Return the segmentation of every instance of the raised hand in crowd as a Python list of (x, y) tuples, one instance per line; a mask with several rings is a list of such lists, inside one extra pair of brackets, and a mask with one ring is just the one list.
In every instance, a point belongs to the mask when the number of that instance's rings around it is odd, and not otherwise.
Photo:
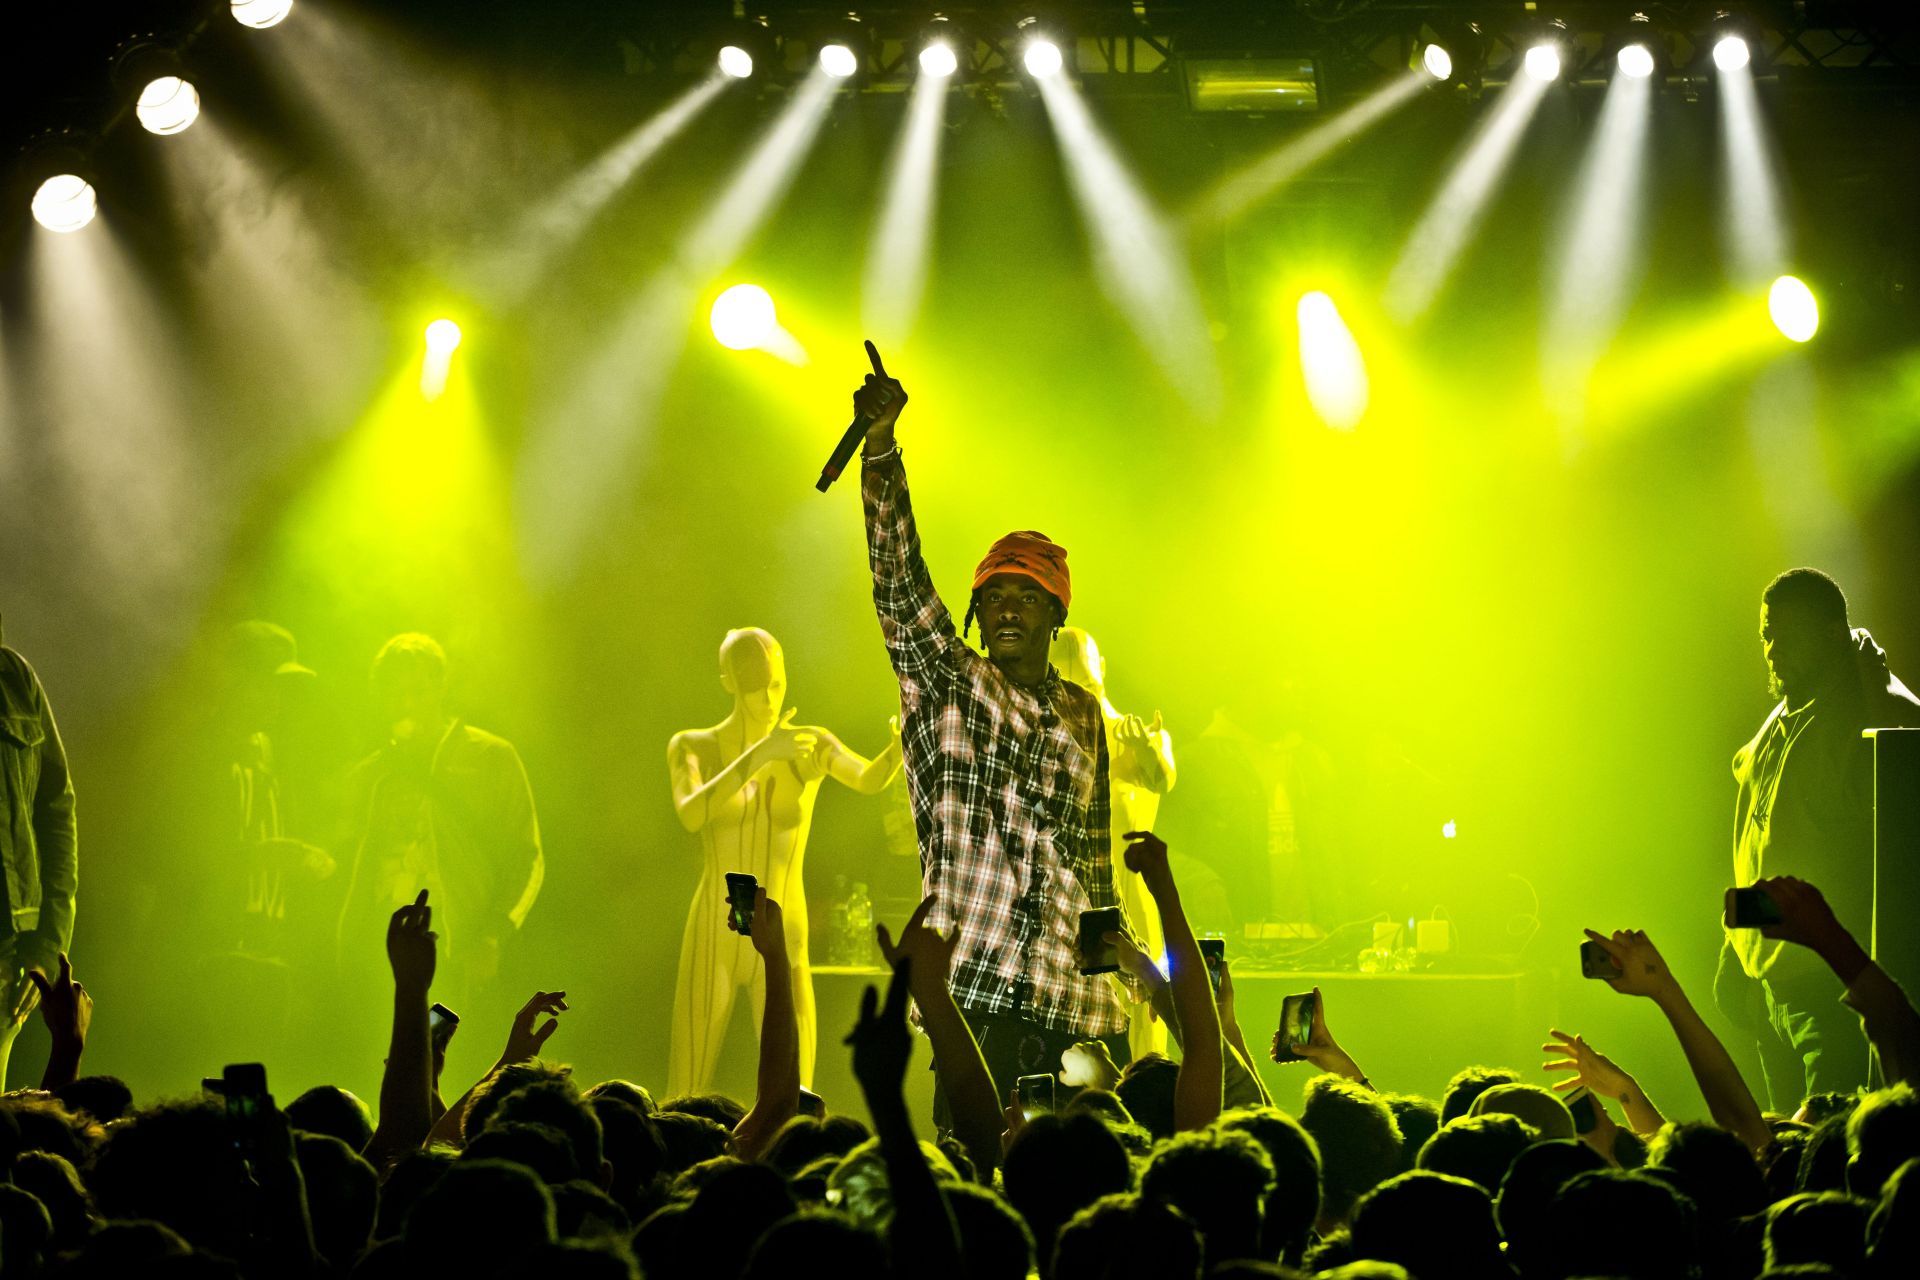
[(1218, 1011), (1227, 1050), (1223, 1086), (1223, 1106), (1271, 1105), (1272, 1100), (1254, 1065), (1254, 1059), (1238, 1020), (1231, 960), (1223, 957), (1219, 967), (1219, 981), (1215, 994)]
[(919, 1009), (951, 1111), (953, 1132), (981, 1171), (999, 1166), (1004, 1128), (996, 1085), (977, 1042), (948, 985), (952, 957), (959, 941), (958, 928), (943, 934), (926, 923), (938, 900), (930, 893), (918, 905), (896, 939), (884, 923), (876, 924), (877, 943), (888, 965), (897, 971), (907, 965), (909, 992)]
[(479, 1087), (510, 1066), (530, 1061), (540, 1055), (545, 1045), (558, 1029), (559, 1015), (569, 1010), (565, 991), (535, 991), (513, 1018), (501, 1056), (483, 1076), (433, 1122), (427, 1140), (429, 1146), (464, 1146), (465, 1117)]
[[(1326, 1001), (1319, 988), (1314, 987), (1313, 1018), (1308, 1042), (1284, 1046), (1298, 1058), (1306, 1060), (1320, 1070), (1372, 1087), (1365, 1073), (1329, 1030), (1326, 1015)], [(1276, 1030), (1273, 1040), (1276, 1061), (1281, 1045), (1281, 1032)]]
[[(760, 1158), (786, 1121), (798, 1113), (800, 1088), (799, 1033), (793, 980), (781, 907), (762, 887), (756, 888), (754, 907), (747, 935), (765, 970), (765, 993), (754, 1104), (734, 1128), (732, 1142), (735, 1154), (749, 1161)], [(728, 927), (735, 930), (735, 922), (729, 912)]]
[(1204, 1128), (1218, 1116), (1222, 1106), (1225, 1052), (1220, 1019), (1206, 966), (1181, 901), (1169, 862), (1167, 844), (1151, 832), (1137, 831), (1124, 833), (1127, 845), (1124, 856), (1126, 868), (1140, 874), (1158, 909), (1167, 946), (1170, 985), (1183, 1055), (1175, 1085), (1175, 1127), (1180, 1130)]
[(431, 929), (432, 913), (427, 890), (422, 888), (413, 903), (401, 906), (391, 915), (386, 937), (386, 949), (395, 984), (389, 1047), (380, 1089), (378, 1124), (363, 1154), (376, 1170), (385, 1172), (406, 1152), (424, 1144), (434, 1124), (432, 1054), (429, 1020), (429, 996), (437, 962), (437, 934)]
[(1606, 936), (1588, 928), (1585, 935), (1604, 950), (1618, 973), (1606, 980), (1617, 992), (1651, 999), (1667, 1016), (1715, 1122), (1736, 1135), (1757, 1155), (1770, 1148), (1774, 1138), (1755, 1099), (1721, 1041), (1700, 1016), (1656, 946), (1644, 931), (1626, 929)]
[(1621, 1104), (1633, 1132), (1645, 1136), (1657, 1132), (1666, 1121), (1632, 1076), (1605, 1055), (1592, 1048), (1582, 1036), (1553, 1029), (1550, 1033), (1551, 1042), (1542, 1045), (1543, 1052), (1554, 1055), (1541, 1065), (1544, 1071), (1570, 1073), (1568, 1077), (1550, 1086), (1570, 1101), (1583, 1090)]
[(50, 1033), (51, 1051), (40, 1087), (48, 1092), (64, 1087), (77, 1079), (93, 1012), (93, 999), (82, 984), (74, 980), (69, 957), (63, 952), (57, 956), (57, 973), (51, 977), (37, 968), (26, 969), (26, 977), (35, 992), (43, 1019)]

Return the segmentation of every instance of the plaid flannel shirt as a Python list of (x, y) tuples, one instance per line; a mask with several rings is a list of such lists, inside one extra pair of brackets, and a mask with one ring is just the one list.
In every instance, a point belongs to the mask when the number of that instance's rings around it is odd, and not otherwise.
[(1109, 858), (1110, 798), (1105, 730), (1098, 698), (1051, 669), (1038, 692), (1020, 688), (960, 637), (923, 560), (898, 451), (866, 463), (862, 486), (876, 609), (901, 692), (904, 763), (920, 847), (925, 892), (937, 898), (927, 923), (960, 930), (949, 984), (960, 1006), (971, 1011), (1023, 1018), (1050, 1029), (1090, 1038), (1126, 1031), (1127, 1007), (1107, 978), (1080, 976), (1075, 954), (1080, 911), (1118, 905)]

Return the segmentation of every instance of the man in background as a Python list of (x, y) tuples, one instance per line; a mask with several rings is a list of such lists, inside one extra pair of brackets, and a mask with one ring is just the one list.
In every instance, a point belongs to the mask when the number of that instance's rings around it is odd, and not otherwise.
[(76, 907), (77, 877), (77, 837), (75, 797), (66, 757), (46, 692), (26, 658), (5, 645), (0, 631), (0, 861), (5, 899), (0, 916), (0, 1001), (0, 1086), (4, 1086), (10, 1052), (20, 1029), (38, 1001), (37, 989), (26, 974), (36, 969), (50, 978), (59, 972), (59, 957), (70, 947)]

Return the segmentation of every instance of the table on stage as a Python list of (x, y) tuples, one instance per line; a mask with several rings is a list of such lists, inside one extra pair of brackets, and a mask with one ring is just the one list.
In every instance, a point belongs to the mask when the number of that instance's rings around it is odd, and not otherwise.
[[(1277, 1065), (1266, 1056), (1285, 996), (1319, 987), (1331, 1030), (1382, 1090), (1418, 1093), (1438, 1101), (1448, 1078), (1462, 1066), (1474, 1063), (1528, 1067), (1538, 1062), (1538, 1047), (1553, 1019), (1552, 985), (1520, 972), (1469, 973), (1434, 971), (1367, 974), (1349, 971), (1294, 971), (1250, 967), (1234, 970), (1238, 1016), (1261, 1075), (1276, 1102), (1290, 1112), (1299, 1112), (1301, 1087), (1312, 1069), (1303, 1063)], [(888, 974), (879, 966), (815, 966), (814, 971), (821, 1046), (814, 1086), (834, 1110), (865, 1113), (842, 1039), (856, 1020), (861, 990), (870, 983), (883, 988)], [(908, 1079), (908, 1102), (916, 1118), (932, 1114), (932, 1078), (923, 1041)]]

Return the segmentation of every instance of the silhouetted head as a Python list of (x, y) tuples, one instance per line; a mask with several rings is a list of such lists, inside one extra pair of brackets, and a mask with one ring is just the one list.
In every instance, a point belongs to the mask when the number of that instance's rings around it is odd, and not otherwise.
[(371, 1242), (379, 1199), (379, 1183), (373, 1167), (339, 1138), (321, 1134), (299, 1133), (296, 1138), (296, 1149), (317, 1249), (336, 1270), (351, 1266)]
[(396, 742), (408, 743), (436, 730), (443, 724), (448, 672), (447, 656), (437, 641), (422, 633), (405, 633), (388, 640), (375, 657), (372, 669), (372, 687), (385, 724)]
[(1469, 1115), (1507, 1114), (1516, 1117), (1535, 1130), (1541, 1139), (1572, 1139), (1577, 1136), (1572, 1115), (1566, 1103), (1551, 1090), (1538, 1085), (1521, 1082), (1492, 1086), (1478, 1095), (1469, 1111)]
[(1162, 1054), (1148, 1053), (1134, 1059), (1124, 1069), (1114, 1089), (1132, 1118), (1157, 1139), (1169, 1138), (1174, 1132), (1174, 1088), (1178, 1075), (1178, 1064)]
[(1439, 1103), (1417, 1095), (1388, 1093), (1383, 1096), (1393, 1114), (1402, 1136), (1402, 1147), (1397, 1172), (1407, 1172), (1415, 1168), (1419, 1151), (1441, 1126)]
[(1903, 1083), (1867, 1095), (1847, 1121), (1848, 1189), (1856, 1194), (1877, 1198), (1884, 1183), (1908, 1160), (1920, 1157), (1920, 1099), (1911, 1086)]
[(1735, 1135), (1706, 1121), (1670, 1122), (1656, 1135), (1650, 1147), (1648, 1168), (1656, 1171), (1691, 1200), (1705, 1225), (1725, 1224), (1761, 1211), (1767, 1205), (1764, 1179), (1750, 1149)]
[(555, 1209), (546, 1187), (527, 1167), (497, 1160), (463, 1160), (454, 1164), (419, 1198), (408, 1215), (404, 1235), (410, 1255), (431, 1259), (441, 1274), (496, 1274), (538, 1248), (556, 1240)]
[(1263, 1147), (1250, 1135), (1238, 1129), (1215, 1127), (1203, 1130), (1183, 1132), (1156, 1148), (1142, 1175), (1140, 1190), (1144, 1198), (1170, 1204), (1182, 1211), (1202, 1231), (1207, 1267), (1233, 1259), (1260, 1257), (1264, 1203), (1274, 1184), (1274, 1168)]
[(1607, 1168), (1605, 1160), (1588, 1145), (1569, 1139), (1537, 1142), (1515, 1156), (1501, 1185), (1496, 1201), (1496, 1222), (1509, 1247), (1509, 1258), (1526, 1277), (1540, 1275), (1550, 1253), (1543, 1232), (1548, 1207), (1565, 1184), (1580, 1174)]
[(1392, 1175), (1399, 1161), (1401, 1137), (1389, 1107), (1376, 1093), (1354, 1082), (1329, 1074), (1311, 1078), (1305, 1085), (1301, 1123), (1317, 1142), (1322, 1164), (1321, 1226), (1324, 1230), (1345, 1222), (1357, 1198)]
[(364, 1150), (373, 1133), (374, 1123), (370, 1108), (364, 1101), (348, 1090), (328, 1085), (322, 1085), (306, 1090), (284, 1108), (287, 1118), (296, 1130), (338, 1138), (355, 1152)]
[(1058, 1233), (1050, 1271), (1044, 1267), (1041, 1273), (1055, 1280), (1196, 1280), (1202, 1269), (1202, 1241), (1196, 1225), (1172, 1205), (1128, 1192), (1105, 1196), (1076, 1214)]
[(1766, 1213), (1764, 1238), (1765, 1264), (1768, 1269), (1814, 1262), (1829, 1265), (1850, 1276), (1865, 1269), (1866, 1228), (1876, 1202), (1842, 1192), (1797, 1194), (1770, 1206)]
[(1760, 637), (1768, 667), (1770, 692), (1797, 705), (1853, 660), (1846, 598), (1837, 583), (1829, 576), (1813, 568), (1795, 568), (1782, 573), (1765, 587), (1760, 613)]
[(969, 1280), (1026, 1280), (1034, 1265), (1035, 1253), (1032, 1233), (1022, 1217), (999, 1195), (989, 1188), (957, 1181), (942, 1186), (962, 1244), (964, 1271)]
[(810, 1209), (785, 1217), (767, 1230), (753, 1247), (741, 1280), (800, 1280), (820, 1274), (823, 1262), (830, 1259), (830, 1273), (837, 1280), (888, 1280), (892, 1273), (884, 1241), (877, 1231), (859, 1225), (844, 1215), (831, 1210)]
[(1002, 1171), (1004, 1193), (1030, 1227), (1041, 1257), (1049, 1256), (1056, 1233), (1073, 1214), (1103, 1196), (1127, 1190), (1133, 1181), (1130, 1160), (1119, 1140), (1102, 1120), (1087, 1113), (1044, 1114), (1024, 1124), (1010, 1143)]
[(1482, 1092), (1497, 1085), (1521, 1082), (1521, 1075), (1513, 1069), (1474, 1065), (1462, 1069), (1451, 1078), (1443, 1095), (1440, 1112), (1440, 1121), (1442, 1126), (1468, 1114), (1474, 1102)]
[(1274, 1182), (1266, 1201), (1263, 1219), (1263, 1254), (1290, 1263), (1300, 1262), (1320, 1214), (1322, 1169), (1320, 1152), (1313, 1136), (1294, 1118), (1274, 1107), (1229, 1112), (1219, 1121), (1222, 1128), (1248, 1133), (1264, 1148), (1274, 1171)]
[(1399, 1263), (1422, 1280), (1490, 1280), (1510, 1273), (1501, 1251), (1490, 1195), (1480, 1186), (1461, 1178), (1416, 1170), (1393, 1177), (1362, 1197), (1356, 1204), (1350, 1224), (1355, 1257)]
[(1601, 1170), (1577, 1175), (1566, 1183), (1548, 1207), (1543, 1232), (1552, 1259), (1544, 1274), (1560, 1277), (1603, 1276), (1631, 1280), (1693, 1280), (1701, 1259), (1692, 1204), (1664, 1182), (1646, 1173)]
[(1491, 1195), (1497, 1193), (1513, 1161), (1539, 1138), (1538, 1132), (1514, 1116), (1499, 1113), (1467, 1116), (1444, 1125), (1424, 1146), (1416, 1162), (1419, 1169), (1463, 1178), (1478, 1184)]
[(1866, 1234), (1869, 1264), (1867, 1274), (1875, 1280), (1891, 1280), (1920, 1273), (1920, 1158), (1904, 1163), (1886, 1182), (1868, 1223)]

